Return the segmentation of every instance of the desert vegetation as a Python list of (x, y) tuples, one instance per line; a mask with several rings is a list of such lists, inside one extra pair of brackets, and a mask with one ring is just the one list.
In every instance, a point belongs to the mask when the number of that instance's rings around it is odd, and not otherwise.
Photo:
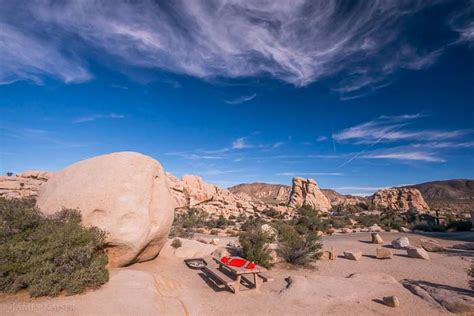
[(75, 210), (64, 209), (49, 217), (42, 216), (35, 207), (34, 200), (5, 199), (0, 197), (0, 292), (15, 293), (21, 290), (27, 290), (31, 296), (56, 296), (63, 292), (69, 295), (83, 292), (88, 288), (95, 288), (107, 282), (109, 277), (106, 267), (107, 257), (104, 250), (105, 244), (105, 233), (95, 227), (85, 228), (81, 225), (81, 214)]

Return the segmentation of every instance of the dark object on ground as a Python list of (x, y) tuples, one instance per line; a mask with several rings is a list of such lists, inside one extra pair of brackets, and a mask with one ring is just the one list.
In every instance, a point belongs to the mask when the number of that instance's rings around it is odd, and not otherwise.
[(192, 269), (201, 269), (207, 266), (207, 262), (203, 259), (201, 258), (198, 258), (194, 259), (185, 259), (184, 261), (187, 266)]

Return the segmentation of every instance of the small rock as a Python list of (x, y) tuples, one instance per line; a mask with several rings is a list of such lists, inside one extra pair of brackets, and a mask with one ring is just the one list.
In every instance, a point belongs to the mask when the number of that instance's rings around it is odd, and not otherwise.
[(388, 297), (383, 297), (383, 303), (388, 306), (391, 307), (399, 307), (400, 305), (399, 301), (397, 297), (398, 296), (386, 296)]
[(372, 243), (377, 244), (382, 244), (384, 242), (380, 235), (377, 233), (373, 233), (371, 234), (372, 238)]
[(218, 246), (216, 245), (219, 245), (219, 239), (217, 238), (213, 238), (210, 242), (210, 244)]
[(212, 254), (212, 256), (218, 258), (226, 257), (230, 257), (231, 255), (229, 251), (226, 247), (218, 247)]
[(430, 259), (429, 254), (423, 248), (409, 247), (407, 249), (406, 247), (407, 253), (407, 255), (412, 258), (417, 258), (421, 259), (428, 260)]
[(384, 230), (381, 227), (376, 224), (373, 225), (369, 227), (369, 232), (381, 232)]
[(346, 228), (342, 228), (341, 232), (344, 233), (352, 233), (353, 232), (352, 229)]
[(401, 237), (392, 241), (392, 246), (397, 249), (402, 249), (410, 246), (410, 243), (408, 238), (406, 237)]
[(393, 256), (393, 254), (391, 250), (386, 248), (377, 248), (376, 251), (376, 258), (379, 259), (391, 259)]
[(410, 233), (413, 232), (409, 229), (404, 227), (401, 227), (400, 230), (401, 232), (406, 233)]
[(209, 244), (209, 240), (204, 238), (197, 238), (196, 241), (206, 244)]
[(344, 251), (344, 254), (345, 258), (352, 260), (359, 261), (362, 256), (362, 252), (359, 250), (351, 250), (349, 251)]
[(321, 256), (320, 259), (323, 260), (335, 260), (336, 258), (335, 248), (333, 247), (332, 246), (331, 250), (327, 250), (323, 251)]
[(437, 241), (433, 240), (429, 240), (421, 239), (421, 247), (427, 251), (430, 252), (437, 252), (444, 251), (444, 247), (441, 246)]

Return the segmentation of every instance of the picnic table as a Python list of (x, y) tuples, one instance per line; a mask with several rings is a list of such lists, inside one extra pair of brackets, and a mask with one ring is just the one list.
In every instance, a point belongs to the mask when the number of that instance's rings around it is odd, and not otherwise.
[[(243, 276), (250, 284), (251, 282), (246, 276), (250, 275), (253, 280), (253, 289), (258, 290), (262, 281), (267, 282), (273, 279), (264, 273), (268, 270), (258, 265), (251, 269), (244, 267), (236, 267), (222, 262), (217, 258), (212, 258), (212, 259), (205, 268), (203, 268), (204, 271), (210, 274), (217, 279), (222, 283), (231, 288), (236, 295), (240, 292), (240, 287)], [(245, 260), (244, 258), (236, 257), (232, 257), (235, 258)]]

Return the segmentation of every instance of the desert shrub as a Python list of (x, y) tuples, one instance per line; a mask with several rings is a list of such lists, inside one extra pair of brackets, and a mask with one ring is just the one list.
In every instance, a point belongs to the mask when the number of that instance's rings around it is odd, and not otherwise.
[(280, 218), (281, 216), (281, 214), (277, 211), (273, 209), (267, 209), (262, 212), (262, 213), (267, 216), (271, 218)]
[(314, 210), (308, 207), (303, 207), (298, 210), (297, 216), (290, 224), (294, 225), (295, 228), (299, 234), (304, 235), (310, 233), (314, 233), (318, 231), (326, 231), (330, 227), (328, 219), (324, 219), (318, 215), (317, 211)]
[(398, 230), (404, 225), (404, 221), (398, 211), (391, 209), (386, 209), (382, 211), (380, 219), (380, 224), (384, 227)]
[(6, 175), (9, 176), (13, 176), (13, 173), (11, 172), (6, 172)]
[(242, 247), (242, 251), (243, 255), (246, 259), (254, 262), (264, 267), (269, 268), (271, 265), (271, 259), (272, 259), (268, 245), (272, 240), (271, 236), (267, 233), (262, 231), (260, 227), (253, 225), (255, 226), (249, 226), (247, 230), (240, 233), (239, 237), (239, 241)]
[(375, 224), (380, 224), (380, 217), (379, 215), (371, 214), (369, 215), (359, 215), (356, 219), (361, 226), (369, 227)]
[(173, 225), (170, 230), (169, 237), (174, 238), (174, 237), (187, 238), (192, 238), (194, 234), (189, 230), (179, 226), (175, 226)]
[(81, 226), (81, 214), (75, 210), (63, 210), (50, 217), (43, 217), (34, 206), (34, 202), (29, 200), (7, 200), (0, 197), (0, 292), (15, 293), (25, 288), (33, 296), (55, 296), (64, 291), (68, 295), (82, 292), (87, 288), (94, 288), (108, 282), (108, 273), (106, 269), (107, 257), (104, 251), (105, 243), (105, 233), (96, 227), (85, 228)]
[(329, 225), (337, 229), (338, 228), (343, 228), (349, 226), (351, 226), (351, 222), (349, 217), (345, 216), (341, 217), (331, 217), (328, 221)]
[(315, 260), (319, 259), (321, 255), (322, 242), (320, 237), (314, 233), (309, 233), (303, 236), (298, 233), (291, 225), (280, 225), (278, 235), (278, 245), (277, 252), (286, 262), (297, 265), (302, 265), (304, 266)]
[(212, 229), (210, 232), (211, 235), (218, 235), (219, 231), (216, 229)]
[(445, 226), (441, 225), (433, 224), (417, 224), (412, 227), (413, 230), (418, 230), (426, 232), (443, 232), (446, 230)]
[(470, 231), (472, 228), (472, 223), (471, 221), (460, 220), (451, 222), (447, 225), (446, 229), (450, 230), (459, 231)]
[(181, 247), (182, 245), (182, 243), (180, 239), (176, 238), (174, 239), (173, 240), (171, 244), (172, 247), (176, 249)]

